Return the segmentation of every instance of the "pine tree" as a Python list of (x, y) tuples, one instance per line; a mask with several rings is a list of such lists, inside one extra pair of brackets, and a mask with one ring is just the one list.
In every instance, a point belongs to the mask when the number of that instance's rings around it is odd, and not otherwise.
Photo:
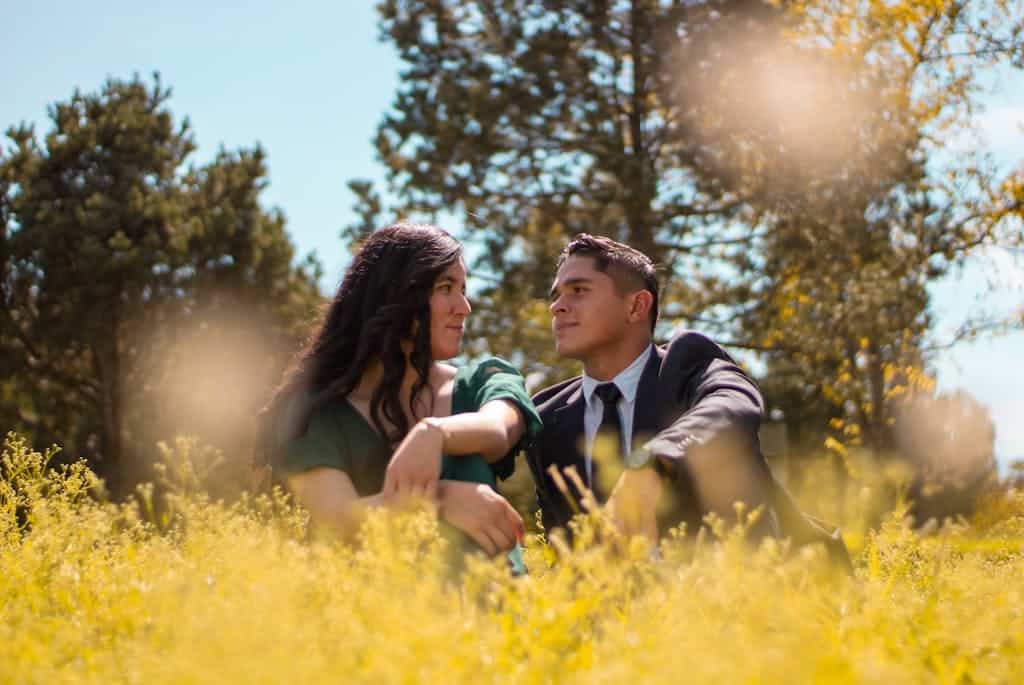
[[(308, 317), (316, 300), (316, 264), (296, 262), (281, 214), (261, 208), (258, 195), (266, 184), (266, 165), (260, 148), (222, 153), (203, 167), (186, 166), (194, 147), (188, 122), (176, 122), (167, 105), (170, 94), (157, 75), (151, 87), (137, 77), (130, 81), (109, 80), (98, 93), (78, 93), (49, 109), (52, 128), (40, 143), (31, 127), (21, 125), (8, 130), (9, 145), (0, 159), (4, 219), (0, 245), (2, 311), (0, 331), (4, 362), (0, 377), (9, 392), (2, 403), (9, 425), (29, 431), (39, 443), (59, 442), (70, 456), (86, 455), (95, 462), (114, 494), (121, 494), (142, 471), (139, 461), (172, 412), (162, 393), (167, 380), (184, 370), (170, 365), (185, 331), (217, 331), (226, 318), (243, 319), (263, 327), (269, 350), (286, 339), (294, 343), (297, 322)], [(201, 378), (190, 378), (197, 389), (205, 387)], [(264, 362), (280, 368), (272, 353)]]

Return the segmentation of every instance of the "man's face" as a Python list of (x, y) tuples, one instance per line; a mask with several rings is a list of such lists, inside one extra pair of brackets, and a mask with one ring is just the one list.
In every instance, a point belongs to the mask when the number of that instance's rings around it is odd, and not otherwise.
[(595, 268), (594, 258), (570, 255), (558, 270), (551, 292), (550, 310), (553, 315), (553, 328), (557, 352), (564, 357), (583, 360), (606, 346), (619, 342), (627, 331), (629, 322), (630, 296), (619, 294), (611, 277)]
[(465, 266), (460, 259), (441, 274), (435, 282), (429, 302), (431, 317), (431, 355), (434, 360), (444, 360), (458, 355), (463, 335), (465, 321), (471, 311), (470, 305), (465, 293), (467, 274)]

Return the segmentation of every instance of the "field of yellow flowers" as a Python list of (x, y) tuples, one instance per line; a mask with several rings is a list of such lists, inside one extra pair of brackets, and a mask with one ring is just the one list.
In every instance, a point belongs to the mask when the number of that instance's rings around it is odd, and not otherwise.
[(854, 545), (855, 577), (832, 571), (819, 551), (768, 543), (751, 553), (736, 536), (708, 537), (696, 545), (670, 539), (654, 558), (639, 540), (587, 545), (555, 560), (555, 549), (534, 538), (527, 546), (528, 576), (511, 578), (502, 562), (470, 557), (455, 564), (452, 544), (424, 514), (369, 518), (356, 545), (308, 538), (303, 517), (278, 497), (245, 498), (228, 506), (182, 489), (158, 506), (145, 488), (133, 504), (114, 505), (90, 496), (97, 479), (83, 466), (47, 472), (42, 456), (11, 436), (4, 447), (4, 476), (0, 481), (0, 683), (427, 682), (902, 683), (1024, 683), (1024, 502), (1014, 493), (984, 525), (952, 524), (923, 534), (909, 530), (897, 510)]

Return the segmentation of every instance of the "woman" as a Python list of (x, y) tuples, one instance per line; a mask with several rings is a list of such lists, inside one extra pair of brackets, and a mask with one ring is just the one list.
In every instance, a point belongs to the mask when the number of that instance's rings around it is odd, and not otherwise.
[(356, 255), (320, 327), (294, 369), (268, 406), (266, 447), (275, 467), (282, 470), (296, 499), (309, 510), (315, 522), (351, 532), (368, 506), (391, 506), (415, 497), (435, 501), (439, 515), (492, 555), (515, 547), (523, 532), (522, 519), (494, 489), (497, 470), (511, 469), (511, 455), (522, 440), (540, 431), (541, 422), (518, 372), (503, 360), (492, 358), (458, 369), (441, 362), (459, 354), (466, 319), (472, 309), (465, 293), (467, 275), (460, 244), (444, 231), (427, 225), (396, 224), (369, 235)]

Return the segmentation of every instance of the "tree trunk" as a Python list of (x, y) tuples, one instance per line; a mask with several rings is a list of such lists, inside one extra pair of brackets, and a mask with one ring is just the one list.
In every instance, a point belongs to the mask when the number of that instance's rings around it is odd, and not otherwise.
[(632, 246), (658, 262), (649, 218), (653, 198), (649, 192), (647, 145), (644, 134), (643, 126), (647, 108), (646, 102), (648, 85), (643, 50), (648, 34), (644, 9), (634, 2), (631, 11), (631, 44), (632, 90), (628, 115), (629, 123), (630, 149), (625, 164), (626, 177), (622, 179), (623, 187), (627, 189), (624, 199), (625, 208), (629, 230), (629, 241)]
[(93, 355), (101, 387), (101, 411), (103, 422), (101, 439), (102, 475), (112, 499), (119, 500), (124, 494), (125, 479), (123, 459), (123, 427), (121, 361), (117, 341), (117, 327), (115, 323), (111, 338), (94, 347)]
[(881, 455), (888, 447), (885, 404), (884, 371), (880, 350), (876, 342), (872, 341), (869, 346), (869, 359), (870, 380), (869, 385), (871, 393), (872, 411), (872, 432), (873, 446), (876, 457)]

